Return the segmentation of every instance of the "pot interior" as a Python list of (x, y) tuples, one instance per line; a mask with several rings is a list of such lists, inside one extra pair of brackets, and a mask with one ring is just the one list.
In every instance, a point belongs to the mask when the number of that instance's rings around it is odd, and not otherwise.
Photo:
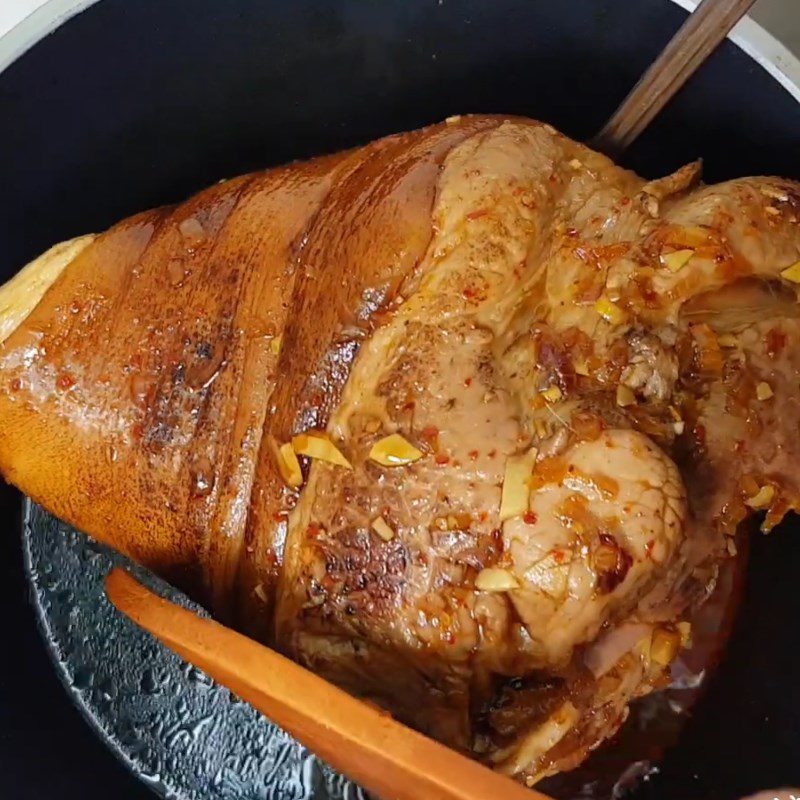
[[(579, 140), (592, 136), (686, 15), (669, 0), (493, 0), (329, 0), (238, 0), (234, 3), (194, 0), (102, 0), (46, 37), (0, 75), (0, 174), (6, 199), (0, 217), (0, 277), (4, 280), (51, 243), (106, 226), (139, 210), (180, 199), (222, 177), (346, 147), (464, 112), (506, 112), (544, 119)], [(636, 791), (639, 798), (728, 799), (769, 786), (798, 784), (800, 686), (794, 676), (793, 654), (800, 649), (800, 593), (794, 589), (800, 554), (800, 527), (793, 517), (769, 537), (755, 536), (742, 605), (722, 664), (676, 746), (664, 758), (659, 772)], [(654, 177), (702, 155), (707, 180), (770, 172), (800, 178), (800, 104), (734, 44), (727, 41), (624, 158), (627, 166)], [(19, 798), (48, 796), (44, 788), (57, 779), (62, 798), (102, 796), (111, 781), (123, 788), (120, 797), (148, 796), (99, 752), (49, 676), (41, 645), (30, 634), (32, 613), (24, 599), (18, 552), (7, 534), (0, 594), (13, 621), (11, 637), (22, 645), (20, 659), (0, 662), (0, 685), (9, 687), (9, 728), (20, 733), (0, 756), (4, 779)], [(43, 745), (55, 752), (53, 775), (36, 774), (26, 766)], [(10, 528), (18, 523), (19, 497), (9, 490), (0, 497)], [(101, 713), (91, 690), (84, 697), (91, 715)], [(29, 720), (50, 719), (47, 733)]]

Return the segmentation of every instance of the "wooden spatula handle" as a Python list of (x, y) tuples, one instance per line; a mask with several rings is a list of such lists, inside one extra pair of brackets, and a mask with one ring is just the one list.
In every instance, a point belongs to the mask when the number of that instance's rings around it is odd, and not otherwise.
[(356, 699), (279, 654), (211, 620), (204, 619), (155, 595), (121, 569), (113, 570), (105, 583), (109, 599), (119, 610), (189, 662), (197, 666), (291, 734), (329, 764), (384, 800), (549, 800), (545, 795), (525, 787), (398, 723), (389, 716)]
[(613, 157), (618, 155), (632, 143), (688, 79), (715, 49), (739, 20), (754, 4), (755, 0), (703, 0), (640, 79), (608, 122), (591, 143), (593, 147)]

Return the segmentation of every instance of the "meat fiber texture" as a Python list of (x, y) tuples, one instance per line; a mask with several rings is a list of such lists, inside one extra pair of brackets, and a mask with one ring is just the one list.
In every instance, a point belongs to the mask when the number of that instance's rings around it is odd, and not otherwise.
[(494, 116), (466, 116), (339, 154), (222, 182), (178, 206), (146, 212), (99, 234), (57, 245), (0, 290), (0, 467), (7, 479), (60, 517), (171, 579), (228, 621), (424, 732), (527, 782), (573, 767), (624, 721), (629, 701), (668, 683), (669, 664), (690, 638), (690, 615), (713, 588), (719, 566), (736, 552), (732, 537), (743, 518), (762, 511), (768, 528), (798, 504), (800, 187), (790, 180), (752, 177), (703, 187), (698, 162), (660, 180), (646, 181), (538, 121)]

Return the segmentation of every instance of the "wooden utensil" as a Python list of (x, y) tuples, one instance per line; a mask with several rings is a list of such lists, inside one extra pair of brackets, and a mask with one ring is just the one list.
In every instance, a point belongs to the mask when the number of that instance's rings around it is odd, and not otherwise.
[(640, 79), (590, 145), (612, 157), (618, 156), (634, 141), (674, 95), (717, 47), (741, 18), (753, 5), (756, 0), (702, 0), (657, 58)]
[(111, 602), (123, 613), (193, 665), (200, 668), (276, 723), (324, 760), (380, 798), (396, 800), (550, 800), (545, 795), (521, 785), (400, 724), (385, 713), (354, 698), (319, 677), (272, 650), (224, 626), (160, 598), (118, 567), (107, 577), (106, 590)]

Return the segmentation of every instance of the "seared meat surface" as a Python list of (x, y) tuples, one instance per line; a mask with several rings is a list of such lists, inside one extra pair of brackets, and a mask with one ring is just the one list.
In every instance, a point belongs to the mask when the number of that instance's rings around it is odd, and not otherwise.
[[(449, 155), (440, 178), (432, 242), (416, 271), (399, 290), (404, 300), (362, 348), (328, 431), (352, 463), (352, 470), (316, 465), (289, 523), (290, 549), (282, 576), (278, 636), (283, 646), (313, 668), (393, 709), (413, 724), (465, 750), (477, 748), (504, 770), (534, 777), (567, 767), (622, 721), (628, 701), (661, 681), (691, 604), (707, 594), (736, 523), (766, 486), (783, 510), (794, 503), (791, 441), (783, 441), (784, 467), (762, 449), (782, 439), (773, 398), (757, 399), (761, 381), (790, 398), (797, 375), (784, 350), (797, 301), (791, 288), (781, 307), (766, 282), (706, 314), (687, 303), (754, 276), (769, 282), (797, 260), (799, 243), (789, 185), (756, 179), (691, 192), (697, 169), (689, 168), (668, 180), (648, 185), (543, 127), (508, 124), (467, 141)], [(384, 467), (368, 457), (376, 441), (397, 432), (425, 455), (411, 464)], [(514, 490), (507, 465), (515, 459), (525, 462), (524, 509), (503, 519), (500, 492)], [(756, 308), (748, 320), (724, 321), (735, 303)], [(616, 636), (628, 640), (614, 664), (603, 657)], [(772, 330), (783, 347), (770, 358), (760, 351)], [(730, 407), (732, 386), (750, 386), (736, 410)], [(386, 538), (370, 528), (379, 516), (389, 525)], [(644, 642), (668, 643), (654, 660)], [(770, 211), (780, 193), (787, 195), (777, 215)]]
[[(113, 230), (75, 256), (24, 321), (3, 322), (1, 417), (12, 431), (36, 418), (35, 438), (49, 440), (48, 414), (65, 421), (71, 445), (103, 432), (116, 455), (98, 474), (88, 467), (55, 486), (29, 475), (13, 432), (0, 439), (3, 472), (55, 511), (186, 584), (237, 623), (348, 690), (384, 706), (398, 718), (529, 783), (574, 766), (624, 721), (629, 701), (666, 683), (670, 663), (690, 635), (689, 616), (712, 589), (721, 563), (736, 553), (731, 536), (746, 515), (765, 510), (767, 528), (798, 505), (800, 186), (787, 180), (757, 177), (702, 187), (697, 163), (649, 183), (543, 124), (517, 119), (468, 117), (336, 157), (275, 171), (194, 202), (192, 213), (154, 211), (149, 234)], [(137, 273), (167, 272), (177, 289), (190, 279), (191, 265), (179, 269), (163, 232), (174, 228), (211, 240), (204, 281), (230, 271), (230, 293), (193, 294), (202, 322), (183, 317), (156, 354), (148, 303), (162, 322), (177, 305), (149, 300), (112, 326), (109, 300), (132, 292)], [(103, 369), (87, 369), (92, 330), (111, 337), (113, 365), (128, 367), (125, 388), (103, 388)], [(63, 498), (65, 485), (90, 494), (117, 469), (137, 480), (107, 494), (101, 516)], [(178, 495), (145, 477), (149, 468), (159, 477), (191, 475), (192, 492)], [(258, 213), (269, 215), (271, 236), (248, 240), (232, 223), (258, 230)], [(165, 515), (169, 533), (156, 542), (135, 532)], [(69, 309), (79, 291), (96, 298), (90, 316)], [(266, 262), (280, 263), (279, 279), (249, 280)], [(133, 522), (113, 507), (125, 493), (137, 508)], [(282, 229), (280, 199), (288, 184), (294, 199)], [(97, 288), (112, 262), (123, 277)], [(215, 355), (204, 360), (196, 337), (199, 330)]]

